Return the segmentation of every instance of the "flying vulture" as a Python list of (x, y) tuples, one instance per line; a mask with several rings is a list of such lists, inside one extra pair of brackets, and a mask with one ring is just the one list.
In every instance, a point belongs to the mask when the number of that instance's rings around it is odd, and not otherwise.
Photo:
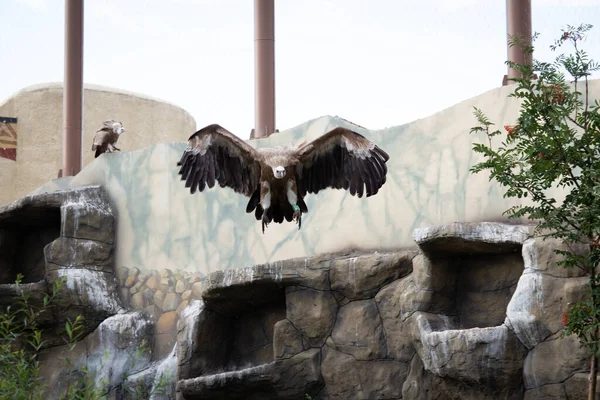
[(93, 139), (92, 151), (95, 151), (95, 158), (106, 152), (121, 151), (115, 145), (119, 137), (125, 130), (121, 122), (119, 122), (112, 120), (103, 121), (103, 127), (97, 131)]
[(262, 220), (262, 232), (271, 221), (278, 223), (295, 219), (300, 230), (302, 214), (309, 212), (303, 197), (308, 193), (317, 193), (325, 188), (344, 189), (359, 197), (375, 195), (386, 180), (388, 154), (372, 142), (356, 132), (340, 127), (333, 129), (315, 140), (297, 147), (284, 147), (255, 149), (218, 124), (212, 124), (201, 129), (189, 137), (187, 147), (177, 165), (181, 167), (179, 173), (192, 194), (214, 186), (217, 181), (221, 187), (227, 187), (250, 198), (246, 208), (247, 213), (254, 211), (257, 220)]

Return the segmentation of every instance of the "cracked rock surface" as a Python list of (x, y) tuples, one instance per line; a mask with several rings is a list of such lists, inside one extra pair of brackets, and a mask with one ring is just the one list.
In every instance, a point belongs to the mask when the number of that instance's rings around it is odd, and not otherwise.
[[(82, 188), (26, 196), (0, 209), (0, 309), (14, 303), (14, 297), (22, 291), (29, 294), (33, 307), (42, 307), (44, 297), (56, 280), (64, 279), (57, 302), (50, 312), (43, 313), (37, 320), (45, 341), (40, 354), (40, 374), (46, 385), (45, 398), (60, 398), (69, 386), (76, 384), (84, 369), (88, 370), (94, 383), (108, 393), (115, 394), (115, 388), (122, 384), (123, 376), (139, 373), (149, 368), (153, 352), (154, 323), (147, 313), (137, 311), (127, 312), (121, 299), (114, 267), (114, 247), (115, 217), (106, 193), (102, 187), (92, 186)], [(69, 345), (65, 345), (66, 331), (65, 324), (67, 320), (75, 321), (78, 316), (83, 316), (82, 328), (76, 332), (80, 338), (71, 351)], [(148, 350), (132, 361), (143, 340), (151, 346)], [(17, 274), (23, 274), (22, 284), (18, 287), (14, 284)]]
[[(567, 301), (575, 301), (583, 296), (584, 276), (555, 266), (559, 258), (551, 251), (562, 244), (529, 237), (529, 227), (496, 223), (466, 224), (455, 223), (449, 226), (417, 230), (414, 235), (419, 247), (395, 251), (337, 253), (306, 259), (294, 259), (234, 270), (219, 271), (208, 276), (198, 294), (201, 299), (193, 317), (180, 320), (178, 398), (238, 398), (241, 393), (258, 398), (293, 399), (310, 395), (314, 399), (503, 399), (565, 398), (566, 391), (583, 394), (587, 357), (574, 338), (562, 338), (560, 314)], [(249, 303), (254, 310), (274, 310), (272, 319), (257, 316), (255, 321), (246, 320), (244, 336), (254, 337), (252, 330), (272, 333), (272, 349), (264, 353), (262, 362), (250, 356), (231, 359), (230, 354), (239, 354), (239, 340), (231, 326), (248, 312)]]
[[(353, 251), (280, 261), (242, 268), (217, 271), (203, 278), (165, 269), (152, 270), (114, 266), (114, 216), (103, 189), (97, 186), (73, 190), (28, 196), (0, 210), (0, 307), (8, 305), (18, 290), (12, 283), (18, 270), (26, 275), (21, 289), (32, 293), (32, 302), (40, 302), (51, 280), (64, 277), (63, 304), (39, 323), (56, 328), (39, 360), (53, 399), (69, 379), (61, 363), (67, 349), (56, 342), (66, 318), (85, 315), (84, 337), (68, 355), (75, 366), (94, 370), (112, 399), (124, 398), (118, 389), (144, 381), (148, 387), (166, 370), (175, 377), (162, 399), (306, 399), (308, 394), (314, 400), (337, 399), (493, 399), (584, 398), (587, 389), (588, 355), (574, 337), (563, 337), (561, 315), (567, 305), (584, 297), (587, 278), (577, 270), (560, 268), (554, 249), (565, 248), (561, 242), (530, 237), (530, 227), (489, 222), (454, 224), (415, 230), (415, 248), (372, 252)], [(134, 352), (144, 339), (153, 347), (133, 367), (126, 355)], [(30, 251), (21, 251), (18, 243), (26, 243)], [(123, 382), (123, 373), (131, 377)]]
[(82, 336), (89, 334), (105, 319), (124, 310), (114, 271), (114, 248), (115, 218), (105, 190), (97, 185), (81, 188), (26, 196), (0, 209), (0, 307), (12, 301), (13, 284), (19, 272), (23, 275), (23, 283), (28, 284), (27, 290), (32, 294), (33, 299), (43, 299), (43, 293), (50, 291), (52, 283), (58, 279), (64, 279), (61, 291), (61, 300), (53, 310), (53, 316), (47, 316), (48, 321), (44, 321), (47, 345), (52, 346), (65, 343), (59, 337), (64, 334), (64, 324), (68, 319), (75, 320), (78, 315), (84, 316)]

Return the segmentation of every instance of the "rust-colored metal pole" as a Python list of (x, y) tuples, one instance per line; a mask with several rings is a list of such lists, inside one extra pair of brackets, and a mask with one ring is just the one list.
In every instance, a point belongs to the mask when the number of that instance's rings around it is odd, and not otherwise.
[[(526, 43), (531, 44), (532, 32), (531, 0), (506, 0), (507, 39), (510, 37), (521, 37)], [(526, 54), (520, 46), (509, 46), (507, 42), (507, 52), (508, 60), (519, 64), (530, 64), (532, 61), (532, 54)], [(520, 77), (520, 73), (508, 66), (507, 73), (504, 77), (503, 82), (503, 86), (514, 82), (507, 79)]]
[(74, 176), (82, 169), (83, 104), (83, 42), (84, 0), (65, 0), (65, 55), (63, 101), (63, 121), (64, 125), (63, 146), (63, 165), (62, 176)]
[(255, 39), (254, 43), (255, 49), (255, 128), (253, 138), (267, 137), (275, 131), (275, 61), (274, 0), (255, 0), (254, 5), (255, 27)]

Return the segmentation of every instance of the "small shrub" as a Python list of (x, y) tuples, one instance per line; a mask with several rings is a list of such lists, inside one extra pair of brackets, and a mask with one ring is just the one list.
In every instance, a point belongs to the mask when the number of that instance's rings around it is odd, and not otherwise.
[[(66, 278), (53, 282), (51, 293), (44, 295), (41, 306), (35, 306), (30, 293), (21, 290), (22, 275), (18, 275), (15, 285), (18, 293), (12, 304), (0, 313), (0, 385), (0, 400), (45, 400), (46, 385), (40, 377), (39, 355), (46, 343), (43, 339), (43, 329), (37, 324), (41, 317), (50, 313), (60, 299), (60, 293)], [(105, 380), (96, 383), (96, 374), (85, 366), (79, 367), (73, 364), (69, 357), (65, 357), (65, 368), (69, 369), (67, 387), (61, 400), (98, 400), (106, 397), (110, 388)], [(156, 394), (162, 394), (170, 383), (168, 374), (161, 375), (147, 384), (141, 378), (136, 381), (121, 385), (122, 392), (135, 399), (147, 399)], [(75, 321), (68, 320), (65, 324), (66, 337), (63, 338), (70, 352), (83, 337), (83, 317), (78, 315)], [(130, 355), (130, 369), (134, 368), (142, 355), (150, 349), (145, 339)], [(126, 382), (131, 375), (124, 373), (122, 382)], [(105, 353), (105, 361), (109, 353)], [(101, 369), (105, 367), (103, 360)]]

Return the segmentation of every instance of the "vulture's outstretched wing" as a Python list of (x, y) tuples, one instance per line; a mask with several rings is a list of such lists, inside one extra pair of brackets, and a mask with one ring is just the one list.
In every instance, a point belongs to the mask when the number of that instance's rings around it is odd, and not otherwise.
[(192, 194), (198, 190), (202, 192), (207, 185), (211, 189), (217, 181), (221, 187), (230, 187), (236, 192), (250, 197), (259, 184), (260, 174), (260, 165), (258, 159), (258, 154), (256, 150), (224, 128), (216, 124), (212, 124), (201, 129), (195, 133), (189, 138), (187, 147), (177, 165), (181, 167), (179, 172), (181, 179), (186, 181), (185, 187), (189, 187)]
[(300, 148), (298, 154), (300, 161), (297, 165), (297, 187), (300, 195), (303, 196), (307, 193), (315, 193), (326, 188), (345, 189), (349, 190), (351, 195), (357, 194), (361, 198), (366, 189), (366, 197), (376, 194), (385, 182), (387, 170), (386, 162), (389, 158), (388, 154), (363, 136), (350, 130), (338, 127)]

